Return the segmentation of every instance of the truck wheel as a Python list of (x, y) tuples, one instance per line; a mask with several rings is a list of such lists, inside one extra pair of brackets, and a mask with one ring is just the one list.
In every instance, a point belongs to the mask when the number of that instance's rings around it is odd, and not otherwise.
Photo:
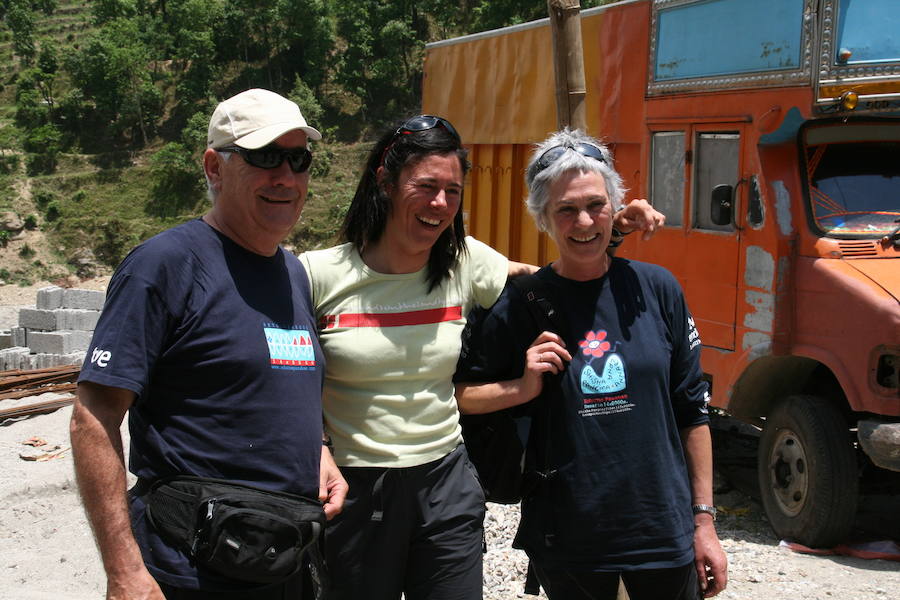
[(760, 442), (758, 454), (758, 475), (762, 500), (769, 521), (778, 536), (814, 548), (830, 547), (846, 539), (854, 523), (858, 498), (858, 472), (855, 453), (846, 422), (837, 408), (825, 400), (812, 396), (792, 396), (779, 403), (768, 417)]

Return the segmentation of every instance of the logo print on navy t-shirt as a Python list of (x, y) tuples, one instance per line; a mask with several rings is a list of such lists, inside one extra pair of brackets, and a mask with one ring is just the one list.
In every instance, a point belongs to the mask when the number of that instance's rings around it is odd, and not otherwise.
[(306, 329), (286, 329), (280, 328), (273, 324), (268, 324), (263, 327), (269, 351), (271, 368), (305, 370), (315, 367), (315, 351), (310, 332)]
[[(620, 391), (626, 388), (625, 366), (621, 356), (614, 352), (618, 345), (617, 341), (614, 347), (606, 339), (607, 333), (604, 329), (596, 332), (588, 330), (584, 340), (580, 341), (579, 345), (588, 363), (582, 370), (580, 380), (582, 392), (586, 394), (606, 394)], [(597, 368), (602, 364), (602, 370), (599, 375), (592, 364), (597, 358)], [(605, 362), (599, 362), (607, 354)]]

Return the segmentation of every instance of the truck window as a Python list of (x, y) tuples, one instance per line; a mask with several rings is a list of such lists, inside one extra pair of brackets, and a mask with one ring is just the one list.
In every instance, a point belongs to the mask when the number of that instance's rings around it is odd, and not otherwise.
[(685, 135), (683, 131), (671, 131), (667, 132), (657, 132), (652, 135), (651, 152), (651, 168), (650, 199), (651, 203), (655, 208), (666, 216), (666, 225), (673, 226), (681, 226), (683, 222), (684, 198)]
[(692, 207), (693, 226), (698, 229), (725, 231), (733, 231), (732, 224), (715, 225), (710, 218), (710, 199), (713, 188), (717, 185), (726, 184), (736, 188), (738, 181), (740, 149), (740, 134), (731, 132), (699, 132), (696, 138), (694, 157), (695, 164)]
[(900, 160), (900, 126), (878, 122), (867, 124), (845, 124), (807, 128), (805, 135), (808, 180), (807, 187), (814, 223), (822, 234), (837, 237), (880, 237), (895, 230), (900, 214)]

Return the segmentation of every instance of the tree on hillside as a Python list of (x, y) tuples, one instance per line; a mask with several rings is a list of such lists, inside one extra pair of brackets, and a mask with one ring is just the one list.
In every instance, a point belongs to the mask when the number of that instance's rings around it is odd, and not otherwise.
[(15, 55), (19, 57), (23, 64), (30, 65), (35, 55), (35, 42), (34, 37), (36, 12), (40, 11), (49, 16), (56, 8), (56, 0), (0, 0), (0, 22), (4, 22), (12, 33), (13, 51)]
[(134, 20), (120, 18), (108, 22), (92, 35), (79, 51), (69, 55), (65, 62), (65, 67), (78, 90), (85, 115), (102, 129), (108, 125), (113, 134), (129, 133), (132, 140), (138, 132), (144, 145), (148, 144), (149, 130), (155, 126), (162, 110), (162, 93), (154, 86), (149, 67), (150, 50), (144, 45)]
[(232, 0), (224, 4), (223, 26), (215, 34), (216, 47), (222, 58), (234, 61), (243, 68), (241, 75), (243, 88), (260, 87), (286, 91), (292, 85), (295, 75), (300, 75), (311, 87), (316, 87), (323, 81), (328, 65), (328, 58), (334, 44), (334, 29), (324, 0), (310, 0), (303, 2), (292, 0)]
[(334, 7), (338, 33), (346, 48), (341, 51), (336, 67), (335, 80), (347, 91), (358, 97), (361, 103), (360, 116), (371, 124), (392, 119), (418, 105), (418, 93), (422, 71), (421, 66), (428, 25), (427, 16), (419, 11), (417, 2), (410, 0), (387, 2), (379, 0), (360, 0), (354, 3), (337, 2)]

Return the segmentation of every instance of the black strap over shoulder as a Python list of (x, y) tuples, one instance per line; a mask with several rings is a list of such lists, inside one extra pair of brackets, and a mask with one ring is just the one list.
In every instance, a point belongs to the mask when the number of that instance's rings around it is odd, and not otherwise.
[(564, 317), (555, 309), (550, 290), (543, 280), (536, 273), (512, 278), (510, 281), (525, 298), (527, 307), (540, 331), (548, 330), (562, 335), (565, 323)]
[[(535, 336), (543, 331), (550, 331), (562, 336), (566, 330), (564, 317), (555, 307), (550, 289), (538, 275), (535, 273), (514, 278), (510, 281), (522, 295), (536, 328)], [(561, 401), (560, 375), (546, 373), (543, 378), (543, 391), (536, 400), (537, 408), (536, 416), (543, 443), (534, 460), (539, 467), (535, 472), (544, 479), (552, 477), (556, 471), (552, 464), (551, 453), (553, 447), (551, 428), (552, 403)]]
[[(550, 331), (562, 336), (567, 331), (565, 318), (555, 307), (549, 287), (545, 283), (536, 273), (511, 279), (512, 283), (522, 295), (538, 332)], [(539, 405), (536, 424), (542, 435), (543, 443), (534, 460), (540, 466), (536, 473), (543, 479), (552, 478), (556, 473), (551, 454), (553, 448), (551, 418), (553, 413), (551, 403), (562, 402), (562, 391), (560, 385), (560, 376), (547, 373), (543, 379), (543, 390), (538, 399)], [(529, 560), (524, 590), (525, 594), (536, 595), (540, 594), (540, 585), (533, 564)]]

